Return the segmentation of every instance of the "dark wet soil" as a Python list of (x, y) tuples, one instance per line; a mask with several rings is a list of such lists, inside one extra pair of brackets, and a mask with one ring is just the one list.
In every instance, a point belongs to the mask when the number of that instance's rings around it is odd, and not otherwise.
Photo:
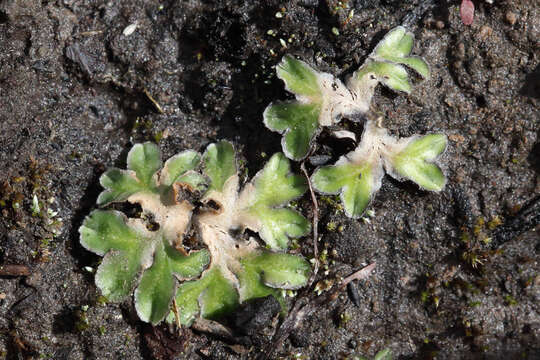
[[(464, 27), (459, 16), (459, 1), (310, 1), (164, 1), (2, 0), (0, 8), (0, 264), (9, 265), (0, 274), (0, 359), (226, 359), (255, 358), (268, 344), (277, 324), (266, 301), (240, 308), (232, 336), (207, 335), (208, 328), (172, 330), (165, 326), (153, 328), (138, 321), (131, 303), (105, 304), (92, 280), (100, 259), (80, 247), (77, 229), (93, 207), (100, 189), (97, 179), (108, 166), (122, 166), (133, 142), (157, 140), (165, 158), (187, 148), (203, 150), (208, 143), (221, 139), (233, 141), (253, 175), (269, 155), (280, 150), (280, 136), (263, 128), (262, 113), (269, 102), (288, 97), (273, 67), (285, 53), (293, 53), (322, 70), (342, 76), (354, 71), (388, 30), (405, 22), (416, 35), (415, 53), (424, 57), (432, 67), (431, 79), (418, 83), (410, 97), (378, 88), (373, 111), (385, 117), (384, 124), (395, 134), (445, 132), (451, 141), (442, 161), (449, 183), (440, 194), (423, 192), (411, 183), (399, 183), (387, 177), (371, 206), (376, 215), (364, 221), (345, 218), (332, 197), (320, 198), (320, 245), (328, 254), (316, 281), (334, 281), (376, 260), (376, 272), (366, 281), (355, 283), (357, 307), (346, 290), (333, 300), (324, 303), (295, 330), (273, 357), (292, 359), (353, 359), (355, 354), (371, 357), (386, 346), (400, 359), (540, 359), (540, 111), (540, 8), (536, 1), (477, 1), (474, 24)], [(316, 153), (338, 157), (352, 146), (323, 135)], [(311, 256), (312, 239), (300, 240), (304, 255)], [(306, 215), (312, 213), (308, 195), (298, 203)], [(344, 120), (343, 125), (360, 135), (363, 126)], [(130, 24), (137, 24), (132, 34), (123, 34)], [(312, 291), (306, 300), (317, 298)]]

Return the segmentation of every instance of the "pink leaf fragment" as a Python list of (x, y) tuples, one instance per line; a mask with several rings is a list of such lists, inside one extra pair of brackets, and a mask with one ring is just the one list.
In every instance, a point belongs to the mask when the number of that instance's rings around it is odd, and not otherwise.
[(464, 25), (471, 25), (474, 19), (474, 5), (472, 1), (470, 0), (462, 0), (462, 2), (460, 8), (460, 14), (462, 21)]

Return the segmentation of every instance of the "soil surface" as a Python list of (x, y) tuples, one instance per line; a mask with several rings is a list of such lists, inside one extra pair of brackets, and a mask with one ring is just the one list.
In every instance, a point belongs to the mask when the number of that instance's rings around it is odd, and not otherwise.
[[(357, 355), (372, 358), (379, 349), (390, 348), (396, 359), (540, 359), (540, 64), (540, 8), (535, 0), (477, 1), (473, 25), (464, 26), (459, 15), (459, 1), (294, 0), (290, 1), (26, 0), (2, 0), (0, 8), (0, 265), (0, 359), (253, 359), (269, 347), (276, 351), (270, 358), (305, 359), (353, 359)], [(271, 101), (290, 98), (273, 68), (285, 53), (293, 54), (324, 71), (343, 77), (356, 69), (386, 32), (403, 23), (417, 36), (413, 53), (424, 57), (433, 70), (430, 80), (416, 79), (412, 95), (397, 94), (378, 86), (372, 113), (383, 116), (385, 126), (400, 137), (441, 131), (449, 135), (449, 146), (441, 161), (449, 181), (441, 193), (424, 192), (410, 182), (401, 183), (386, 177), (370, 208), (376, 216), (358, 220), (347, 219), (335, 197), (319, 197), (320, 250), (326, 253), (317, 281), (321, 287), (376, 261), (374, 274), (323, 302), (312, 289), (290, 300), (317, 301), (317, 307), (284, 342), (272, 344), (272, 335), (279, 324), (272, 301), (258, 301), (239, 310), (225, 324), (233, 328), (233, 337), (216, 334), (215, 326), (179, 330), (163, 325), (153, 328), (137, 319), (132, 302), (106, 303), (94, 285), (94, 272), (101, 259), (81, 248), (78, 229), (101, 191), (98, 178), (108, 166), (124, 166), (127, 152), (137, 141), (157, 141), (165, 159), (185, 149), (201, 150), (218, 139), (232, 140), (252, 176), (271, 154), (280, 150), (280, 136), (264, 128), (261, 114)], [(349, 139), (336, 140), (325, 131), (319, 138), (315, 154), (336, 158), (355, 147)], [(363, 124), (344, 119), (339, 127), (361, 134)], [(312, 238), (299, 240), (303, 255), (312, 258)], [(309, 218), (314, 211), (308, 194), (298, 204)]]

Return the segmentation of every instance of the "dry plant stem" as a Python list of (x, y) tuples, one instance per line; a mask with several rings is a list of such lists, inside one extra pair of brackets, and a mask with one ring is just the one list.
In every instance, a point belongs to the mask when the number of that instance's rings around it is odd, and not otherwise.
[(272, 340), (266, 347), (263, 353), (257, 358), (260, 360), (270, 359), (276, 351), (280, 350), (284, 342), (292, 331), (308, 316), (323, 305), (336, 299), (339, 293), (352, 281), (366, 279), (371, 273), (377, 264), (374, 262), (345, 278), (337, 288), (332, 292), (324, 296), (319, 296), (310, 302), (304, 297), (297, 300), (286, 318), (276, 332)]
[(152, 96), (148, 91), (147, 89), (143, 89), (144, 94), (147, 96), (147, 97), (152, 103), (155, 107), (157, 111), (161, 114), (162, 114), (164, 113), (163, 109), (160, 105)]
[(319, 267), (318, 250), (318, 216), (319, 212), (317, 199), (312, 186), (310, 178), (305, 168), (305, 162), (301, 162), (301, 169), (305, 176), (309, 188), (312, 201), (313, 205), (313, 217), (312, 221), (313, 233), (313, 252), (315, 261), (314, 264), (314, 268), (307, 285), (308, 289), (312, 285), (318, 272)]
[(4, 265), (0, 266), (0, 276), (29, 276), (30, 274), (30, 270), (27, 266), (23, 265)]
[(343, 279), (341, 283), (341, 287), (342, 289), (346, 287), (348, 283), (355, 280), (359, 280), (366, 279), (371, 273), (374, 269), (376, 265), (376, 262), (374, 262), (369, 265), (355, 272), (344, 279)]
[(178, 331), (180, 332), (181, 328), (181, 324), (177, 305), (176, 300), (177, 299), (173, 298), (173, 303), (172, 310), (174, 314), (177, 327), (178, 327)]
[(102, 34), (105, 31), (101, 30), (93, 30), (95, 31), (91, 31), (81, 32), (77, 34), (74, 35), (76, 36), (78, 35), (83, 36), (90, 36)]
[(232, 330), (216, 321), (206, 319), (202, 318), (196, 318), (191, 327), (194, 330), (224, 339), (230, 341), (235, 342), (237, 341), (235, 337), (232, 332)]

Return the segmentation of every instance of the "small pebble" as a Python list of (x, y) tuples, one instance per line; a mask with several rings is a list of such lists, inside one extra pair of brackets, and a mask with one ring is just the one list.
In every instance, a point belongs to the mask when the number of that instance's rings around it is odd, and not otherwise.
[(358, 307), (361, 305), (360, 297), (356, 286), (353, 282), (351, 282), (347, 284), (347, 291), (350, 299), (355, 306)]
[(517, 15), (514, 13), (510, 11), (508, 11), (505, 16), (505, 19), (508, 24), (513, 25), (516, 23), (517, 19)]
[(445, 25), (445, 23), (443, 21), (439, 20), (437, 21), (436, 21), (435, 25), (437, 29), (442, 30), (440, 29), (444, 29)]
[(327, 162), (331, 160), (331, 156), (325, 155), (314, 155), (310, 157), (309, 158), (309, 162), (314, 166), (318, 166), (326, 164)]
[(459, 59), (464, 59), (465, 57), (465, 45), (463, 43), (459, 43), (457, 46), (457, 52), (456, 54)]
[(447, 137), (452, 141), (460, 144), (464, 142), (465, 140), (465, 139), (462, 135), (458, 134), (451, 134)]
[(134, 32), (137, 28), (138, 24), (136, 22), (129, 25), (123, 30), (123, 34), (124, 36), (128, 36), (134, 33)]
[(492, 28), (486, 25), (483, 25), (477, 35), (478, 39), (481, 40), (486, 40), (492, 33)]

